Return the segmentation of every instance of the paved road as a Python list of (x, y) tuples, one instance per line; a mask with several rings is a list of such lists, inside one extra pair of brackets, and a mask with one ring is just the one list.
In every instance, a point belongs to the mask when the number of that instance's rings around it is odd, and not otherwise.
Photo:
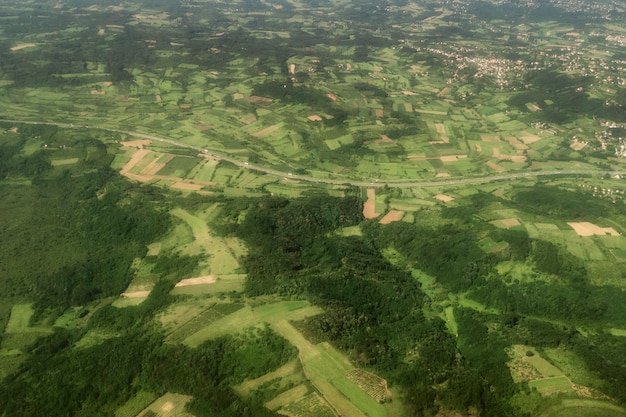
[(96, 126), (54, 122), (41, 122), (1, 119), (0, 122), (33, 125), (48, 125), (71, 129), (92, 129), (123, 134), (143, 139), (170, 144), (177, 147), (195, 150), (206, 157), (229, 162), (237, 166), (247, 169), (251, 169), (271, 175), (300, 181), (338, 185), (349, 185), (363, 187), (381, 188), (385, 186), (399, 188), (419, 188), (484, 183), (494, 181), (503, 181), (544, 176), (558, 175), (563, 176), (573, 176), (589, 174), (603, 174), (608, 173), (614, 175), (626, 176), (626, 172), (610, 172), (597, 169), (557, 170), (533, 171), (495, 175), (489, 175), (477, 177), (452, 178), (430, 181), (426, 181), (415, 179), (391, 180), (382, 181), (377, 179), (369, 181), (358, 181), (347, 179), (322, 178), (289, 173), (242, 161), (216, 151), (187, 144), (174, 140), (143, 133)]

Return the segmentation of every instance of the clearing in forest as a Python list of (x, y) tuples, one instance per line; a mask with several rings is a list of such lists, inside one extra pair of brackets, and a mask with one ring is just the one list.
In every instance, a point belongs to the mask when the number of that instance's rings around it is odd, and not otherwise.
[(297, 301), (284, 301), (253, 307), (247, 305), (239, 310), (212, 323), (186, 338), (182, 343), (190, 347), (196, 347), (205, 341), (217, 338), (224, 335), (239, 332), (250, 327), (258, 326), (264, 323), (273, 324), (288, 317), (292, 320), (301, 320), (314, 315), (322, 313), (322, 309), (316, 306), (312, 306), (308, 301), (299, 300)]
[(16, 51), (37, 46), (37, 44), (33, 43), (25, 43), (23, 44), (17, 45), (13, 47), (10, 48), (11, 51)]
[(192, 255), (206, 254), (210, 257), (208, 269), (211, 275), (237, 273), (239, 268), (236, 251), (240, 250), (237, 246), (238, 242), (231, 238), (224, 238), (213, 235), (205, 220), (180, 208), (175, 208), (170, 213), (181, 219), (187, 224), (191, 231), (193, 236), (193, 242), (183, 246), (181, 250)]
[(432, 197), (434, 198), (445, 203), (446, 203), (450, 202), (454, 200), (454, 197), (442, 194), (439, 194)]
[(512, 358), (509, 365), (513, 379), (517, 382), (527, 382), (529, 386), (537, 389), (542, 395), (547, 396), (563, 392), (568, 393), (574, 392), (573, 384), (565, 374), (560, 369), (553, 365), (545, 359), (531, 346), (519, 345), (515, 345), (510, 348), (509, 354)]
[(489, 222), (497, 227), (509, 229), (513, 227), (519, 226), (521, 225), (520, 221), (516, 218), (509, 218), (505, 219), (500, 219)]
[(192, 398), (191, 396), (172, 393), (167, 393), (156, 400), (135, 417), (191, 417), (193, 416), (185, 411), (185, 406)]

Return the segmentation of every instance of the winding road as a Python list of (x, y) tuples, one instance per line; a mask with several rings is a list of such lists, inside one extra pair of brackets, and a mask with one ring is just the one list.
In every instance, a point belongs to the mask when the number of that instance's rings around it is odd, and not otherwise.
[(187, 144), (174, 140), (143, 133), (103, 127), (70, 123), (26, 121), (20, 120), (0, 119), (2, 123), (55, 126), (70, 129), (92, 129), (128, 135), (133, 137), (166, 143), (177, 147), (191, 149), (209, 158), (225, 161), (242, 168), (254, 170), (278, 177), (314, 183), (320, 183), (336, 185), (347, 185), (361, 187), (381, 188), (385, 186), (399, 188), (418, 188), (487, 183), (493, 181), (503, 181), (527, 178), (558, 175), (563, 176), (573, 176), (594, 174), (598, 175), (603, 174), (626, 176), (626, 171), (609, 171), (597, 169), (557, 170), (535, 171), (461, 178), (451, 178), (432, 181), (404, 180), (386, 180), (358, 181), (347, 179), (322, 178), (289, 173), (242, 161), (216, 151)]

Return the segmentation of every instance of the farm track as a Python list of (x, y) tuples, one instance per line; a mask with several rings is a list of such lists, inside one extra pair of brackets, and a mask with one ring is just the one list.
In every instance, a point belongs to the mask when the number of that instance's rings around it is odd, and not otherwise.
[(557, 175), (562, 176), (573, 176), (593, 174), (605, 174), (626, 176), (626, 171), (611, 171), (591, 169), (533, 171), (466, 178), (460, 178), (444, 179), (435, 181), (397, 180), (380, 181), (376, 179), (369, 181), (358, 181), (347, 179), (322, 178), (288, 173), (239, 160), (212, 150), (187, 144), (174, 140), (143, 133), (88, 125), (76, 125), (72, 123), (25, 121), (21, 120), (0, 119), (0, 122), (31, 125), (46, 125), (69, 129), (91, 129), (128, 135), (143, 139), (165, 143), (178, 147), (195, 150), (204, 157), (228, 162), (241, 168), (254, 170), (278, 177), (286, 178), (308, 182), (336, 185), (347, 185), (361, 187), (370, 187), (380, 188), (384, 187), (407, 188), (422, 188), (485, 183), (495, 181), (508, 181), (518, 179)]

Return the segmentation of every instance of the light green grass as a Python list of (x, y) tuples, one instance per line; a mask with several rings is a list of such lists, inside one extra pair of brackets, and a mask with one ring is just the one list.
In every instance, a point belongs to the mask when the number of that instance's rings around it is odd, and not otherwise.
[(455, 318), (454, 313), (454, 307), (450, 306), (444, 309), (444, 319), (446, 323), (446, 325), (451, 334), (456, 335), (458, 335), (458, 325)]
[(378, 403), (356, 384), (348, 379), (346, 374), (355, 368), (343, 354), (328, 343), (313, 345), (307, 340), (290, 324), (285, 319), (273, 323), (273, 328), (293, 345), (297, 347), (305, 374), (310, 381), (341, 415), (382, 417), (390, 415), (389, 407)]
[(268, 409), (272, 410), (277, 410), (295, 402), (306, 396), (310, 391), (308, 386), (304, 384), (301, 384), (281, 393), (270, 401), (265, 404)]
[(157, 399), (157, 397), (154, 393), (143, 391), (141, 391), (131, 398), (123, 405), (117, 409), (115, 413), (115, 417), (135, 417), (144, 409)]
[(305, 377), (301, 374), (302, 370), (299, 360), (295, 359), (272, 372), (268, 373), (258, 378), (246, 381), (232, 388), (239, 395), (245, 398), (249, 397), (252, 392), (260, 388), (261, 386), (277, 379), (281, 379), (281, 380), (296, 374), (300, 374), (303, 382)]
[(458, 304), (463, 307), (470, 308), (477, 311), (482, 312), (493, 314), (500, 314), (499, 310), (494, 308), (489, 308), (478, 302), (474, 300), (467, 298), (467, 294), (462, 294), (458, 299)]
[(32, 329), (29, 325), (30, 320), (34, 313), (33, 309), (32, 304), (15, 304), (12, 308), (10, 317), (5, 329), (5, 333), (16, 333), (27, 332)]
[(203, 219), (184, 210), (179, 208), (175, 208), (170, 212), (175, 216), (183, 220), (188, 226), (192, 233), (193, 241), (180, 247), (176, 247), (182, 252), (191, 255), (208, 255), (210, 258), (208, 262), (208, 270), (203, 272), (215, 274), (231, 274), (239, 272), (239, 264), (236, 258), (236, 253), (242, 253), (241, 244), (236, 238), (222, 238), (214, 235), (206, 223)]
[(67, 158), (65, 159), (55, 159), (51, 160), (51, 165), (55, 167), (57, 166), (61, 166), (70, 165), (77, 163), (79, 160), (79, 158)]
[(626, 337), (626, 329), (611, 328), (609, 331), (612, 335), (620, 337)]
[(109, 332), (102, 330), (95, 329), (88, 332), (73, 346), (78, 349), (86, 348), (97, 345), (109, 339), (119, 336), (119, 333)]
[(263, 323), (272, 323), (287, 318), (294, 320), (300, 320), (310, 316), (318, 314), (322, 311), (319, 307), (311, 306), (308, 301), (282, 301), (280, 302), (263, 305), (254, 308), (247, 306), (238, 311), (223, 318), (209, 325), (185, 339), (182, 343), (191, 347), (195, 347), (207, 340), (214, 339), (223, 335), (230, 334), (242, 331), (247, 328), (261, 325)]
[(573, 352), (563, 347), (558, 347), (556, 348), (544, 348), (543, 353), (549, 361), (557, 366), (564, 374), (568, 376), (570, 380), (577, 384), (585, 386), (599, 386), (602, 381), (589, 371), (584, 361), (577, 355)]
[(563, 399), (559, 404), (551, 406), (539, 414), (538, 417), (624, 417), (626, 410), (620, 407), (605, 401), (586, 399)]
[(359, 225), (356, 226), (344, 227), (340, 229), (339, 233), (343, 236), (362, 236), (362, 231)]
[(360, 416), (370, 415), (378, 417), (386, 416), (385, 408), (370, 397), (353, 382), (347, 379), (346, 374), (354, 368), (344, 356), (326, 342), (315, 346), (319, 353), (303, 362), (305, 372), (313, 384), (341, 415)]
[(574, 390), (569, 379), (564, 376), (559, 377), (554, 377), (538, 380), (528, 382), (529, 387), (537, 389), (542, 395), (547, 396), (553, 395), (559, 393), (569, 393), (574, 392)]

